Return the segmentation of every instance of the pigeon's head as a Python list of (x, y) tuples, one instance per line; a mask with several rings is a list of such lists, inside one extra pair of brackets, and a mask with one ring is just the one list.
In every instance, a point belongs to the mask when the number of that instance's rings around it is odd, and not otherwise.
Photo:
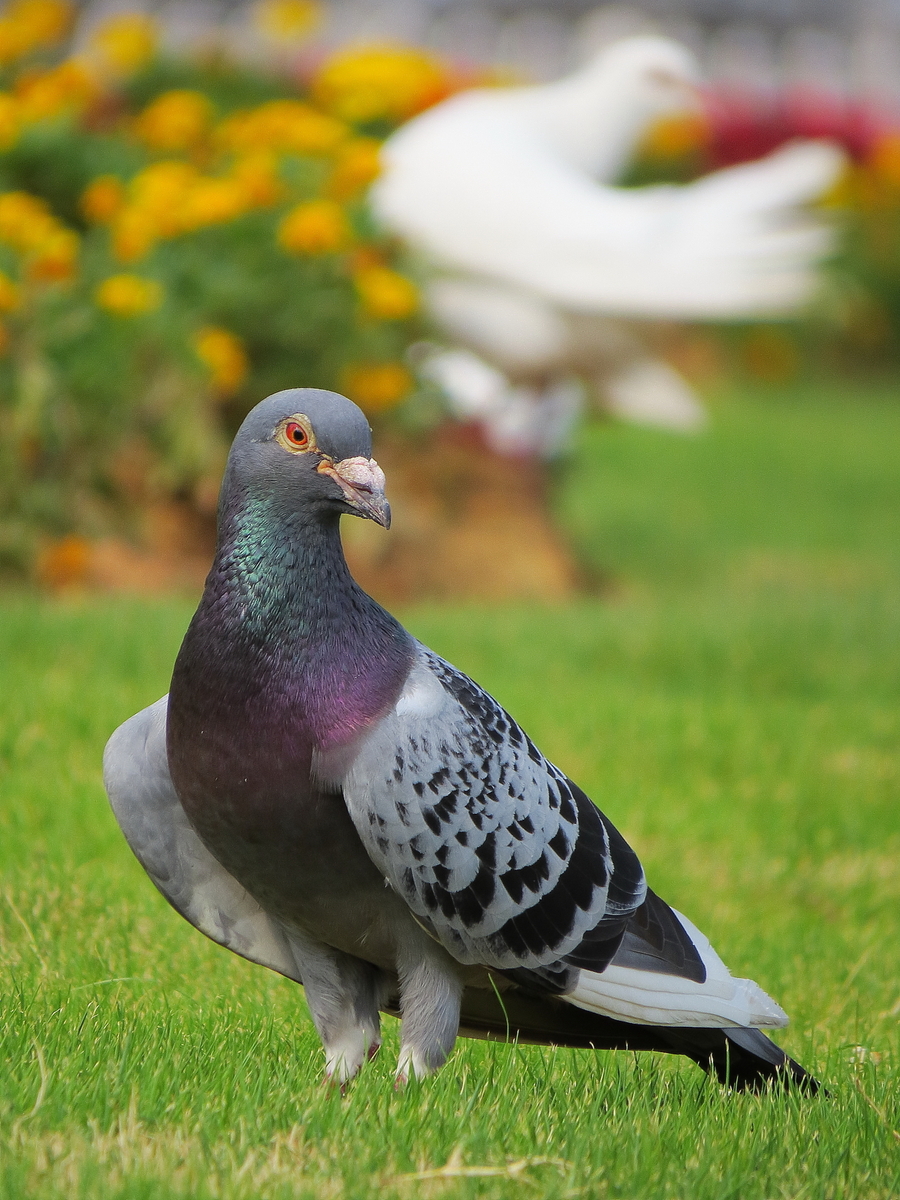
[(595, 60), (594, 69), (613, 84), (615, 94), (628, 103), (646, 120), (662, 114), (697, 106), (699, 99), (699, 74), (696, 60), (687, 47), (672, 39), (656, 35), (641, 35), (625, 38), (610, 45)]
[(312, 517), (348, 513), (371, 519), (388, 529), (392, 515), (384, 494), (385, 474), (371, 456), (371, 431), (364, 413), (350, 400), (336, 393), (315, 389), (290, 389), (273, 394), (251, 410), (237, 433), (229, 457), (225, 491), (237, 488), (249, 495), (262, 494), (277, 498), (288, 510), (308, 512)]

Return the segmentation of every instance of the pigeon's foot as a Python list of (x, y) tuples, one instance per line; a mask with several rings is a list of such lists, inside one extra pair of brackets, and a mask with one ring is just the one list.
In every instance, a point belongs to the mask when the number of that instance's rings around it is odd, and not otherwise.
[(372, 1059), (377, 1053), (380, 1046), (380, 1041), (370, 1041), (364, 1029), (358, 1027), (347, 1031), (343, 1037), (326, 1045), (326, 1065), (325, 1078), (326, 1082), (335, 1082), (343, 1086), (358, 1074), (364, 1062)]
[(444, 1057), (437, 1063), (429, 1063), (422, 1054), (413, 1047), (403, 1046), (401, 1050), (395, 1074), (395, 1090), (400, 1090), (407, 1085), (410, 1079), (421, 1080), (433, 1073), (443, 1063)]
[(401, 1048), (395, 1077), (397, 1086), (401, 1087), (411, 1078), (422, 1080), (442, 1066), (454, 1045), (459, 1027), (462, 986), (459, 968), (447, 954), (423, 935), (422, 940), (407, 947), (400, 963)]

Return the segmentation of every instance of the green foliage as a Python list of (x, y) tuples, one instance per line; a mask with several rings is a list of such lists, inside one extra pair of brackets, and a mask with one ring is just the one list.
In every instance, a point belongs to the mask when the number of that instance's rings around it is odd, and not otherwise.
[[(7, 68), (5, 81), (19, 90), (0, 97), (20, 123), (0, 157), (0, 573), (26, 571), (40, 546), (71, 532), (86, 537), (131, 528), (143, 505), (166, 496), (207, 509), (228, 443), (243, 416), (264, 394), (293, 385), (347, 390), (376, 418), (405, 401), (413, 384), (402, 357), (419, 330), (414, 285), (397, 271), (397, 248), (374, 229), (361, 195), (377, 168), (375, 143), (356, 128), (309, 103), (303, 88), (274, 71), (246, 69), (222, 59), (180, 60), (152, 57), (140, 70), (117, 81), (65, 76), (39, 115), (29, 89), (56, 79), (74, 60), (39, 67), (34, 85), (24, 65)], [(313, 206), (312, 227), (286, 236), (283, 222), (305, 206)], [(235, 132), (228, 119), (256, 119), (253, 133)]]

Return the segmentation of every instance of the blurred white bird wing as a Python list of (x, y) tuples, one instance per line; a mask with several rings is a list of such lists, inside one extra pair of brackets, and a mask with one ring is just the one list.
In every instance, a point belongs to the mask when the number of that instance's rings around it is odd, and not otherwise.
[(394, 709), (367, 735), (342, 783), (345, 800), (357, 830), (374, 862), (420, 921), (458, 961), (503, 969), (554, 969), (569, 953), (600, 971), (620, 944), (628, 916), (644, 901), (646, 886), (638, 858), (590, 800), (540, 753), (511, 717), (479, 686), (421, 645), (407, 684)]
[(104, 754), (104, 782), (117, 820), (133, 852), (162, 895), (182, 916), (209, 938), (245, 958), (302, 983), (300, 973), (286, 933), (208, 851), (188, 821), (169, 776), (166, 752), (167, 696), (123, 723), (110, 738)]
[(371, 193), (376, 212), (385, 223), (442, 265), (512, 282), (574, 310), (657, 317), (734, 316), (791, 309), (811, 290), (814, 266), (830, 248), (833, 238), (822, 221), (798, 212), (796, 205), (822, 192), (836, 176), (843, 159), (838, 149), (821, 144), (790, 147), (758, 162), (719, 172), (688, 186), (623, 189), (600, 185), (557, 155), (505, 109), (486, 106), (477, 94), (446, 103), (401, 128), (384, 146), (384, 174)]

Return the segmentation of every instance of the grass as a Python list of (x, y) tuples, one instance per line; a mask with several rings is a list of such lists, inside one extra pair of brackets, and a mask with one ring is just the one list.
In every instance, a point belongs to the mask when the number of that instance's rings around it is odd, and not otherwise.
[(585, 556), (617, 581), (610, 596), (557, 609), (419, 609), (403, 614), (415, 632), (487, 684), (611, 815), (640, 851), (654, 887), (705, 929), (734, 971), (755, 977), (793, 1016), (781, 1043), (828, 1082), (831, 1098), (731, 1095), (683, 1060), (460, 1042), (443, 1073), (399, 1095), (392, 1090), (393, 1021), (384, 1054), (343, 1097), (320, 1087), (321, 1055), (298, 988), (209, 944), (165, 906), (126, 849), (102, 797), (99, 760), (105, 737), (120, 720), (162, 693), (191, 606), (184, 602), (53, 602), (10, 597), (0, 603), (0, 952), (3, 980), (0, 1020), (0, 1197), (269, 1200), (284, 1197), (614, 1197), (623, 1200), (885, 1200), (900, 1193), (900, 822), (900, 408), (886, 390), (858, 388), (848, 397), (837, 386), (823, 393), (742, 394), (720, 399), (709, 435), (691, 441), (625, 428), (589, 430), (561, 486), (560, 506)]

